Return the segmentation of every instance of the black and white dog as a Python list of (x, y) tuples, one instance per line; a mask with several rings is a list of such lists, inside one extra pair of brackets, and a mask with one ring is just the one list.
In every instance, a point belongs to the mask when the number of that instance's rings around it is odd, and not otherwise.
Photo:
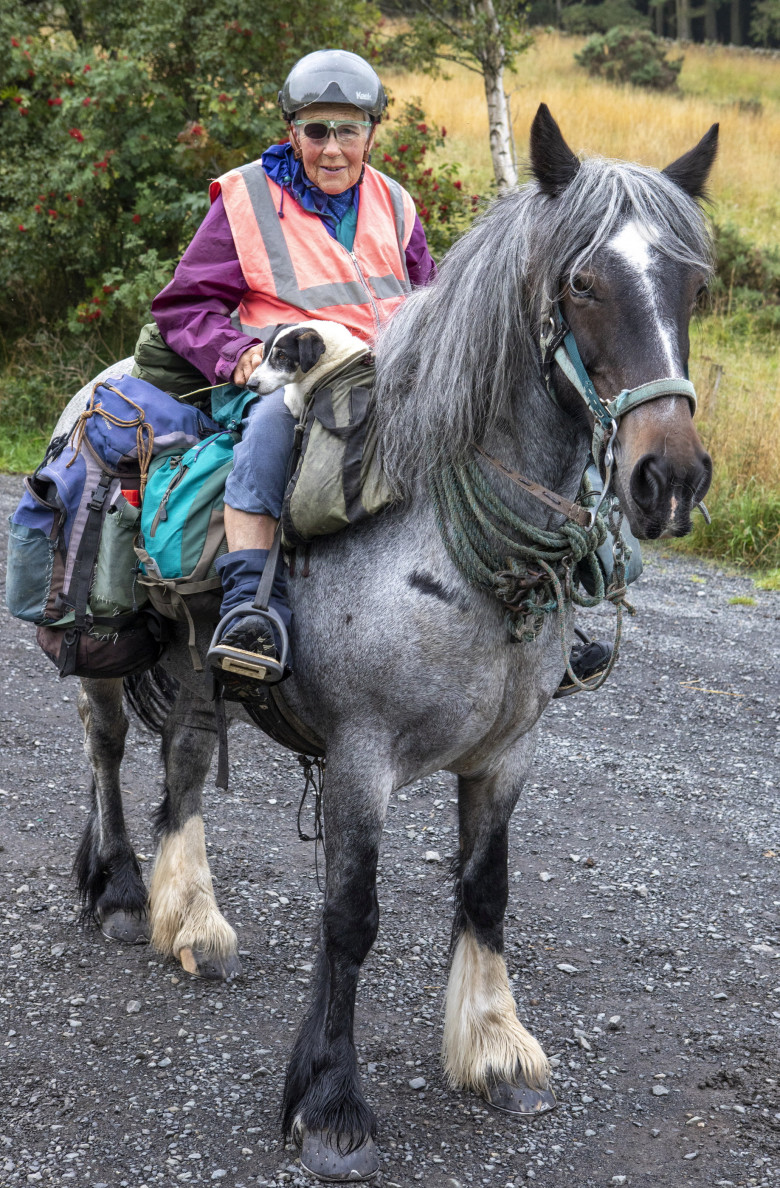
[(263, 361), (252, 373), (246, 386), (262, 397), (284, 386), (285, 392), (285, 404), (296, 417), (301, 416), (307, 396), (331, 371), (368, 353), (367, 343), (352, 335), (342, 324), (329, 321), (315, 320), (291, 325), (277, 326), (265, 344)]

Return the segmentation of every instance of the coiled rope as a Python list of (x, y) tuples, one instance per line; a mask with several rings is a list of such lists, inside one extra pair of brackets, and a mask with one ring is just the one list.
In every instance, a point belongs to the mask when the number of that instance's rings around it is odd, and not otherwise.
[[(581, 689), (598, 689), (610, 675), (618, 654), (622, 631), (622, 612), (636, 613), (625, 599), (625, 567), (630, 553), (619, 534), (622, 515), (617, 499), (609, 495), (605, 501), (606, 515), (599, 514), (591, 530), (569, 521), (552, 530), (539, 529), (518, 515), (501, 500), (474, 458), (458, 463), (430, 468), (429, 485), (437, 526), (451, 560), (470, 583), (491, 593), (506, 609), (505, 622), (511, 638), (528, 643), (538, 638), (547, 616), (558, 612), (561, 647), (570, 680)], [(617, 612), (616, 637), (609, 665), (595, 681), (582, 682), (571, 670), (566, 640), (564, 612), (568, 603), (592, 608), (606, 600), (614, 604)], [(596, 552), (605, 542), (611, 534), (615, 568), (608, 588)], [(573, 570), (586, 571), (593, 595), (580, 588)], [(591, 493), (584, 484), (577, 502), (585, 505)]]

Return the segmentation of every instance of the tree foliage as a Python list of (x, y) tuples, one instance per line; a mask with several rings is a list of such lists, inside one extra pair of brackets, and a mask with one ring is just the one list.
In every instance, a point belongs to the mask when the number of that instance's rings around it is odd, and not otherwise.
[(405, 28), (389, 41), (388, 52), (410, 67), (418, 67), (435, 73), (443, 62), (454, 62), (482, 76), (487, 104), (490, 144), (496, 185), (500, 191), (517, 183), (517, 173), (508, 100), (504, 88), (504, 71), (513, 69), (519, 55), (533, 43), (525, 22), (525, 0), (413, 0), (396, 0), (398, 7), (406, 15)]
[(6, 247), (0, 262), (0, 328), (17, 332), (39, 316), (53, 318), (75, 308), (75, 326), (99, 322), (125, 301), (129, 308), (149, 303), (207, 209), (207, 180), (253, 157), (284, 134), (275, 95), (289, 67), (304, 53), (331, 43), (374, 57), (378, 11), (365, 0), (330, 0), (329, 5), (268, 0), (261, 6), (248, 0), (227, 4), (214, 0), (69, 0), (65, 6), (37, 2), (0, 13), (0, 40), (5, 51), (0, 62), (0, 234)]
[(445, 144), (446, 128), (437, 129), (428, 124), (418, 101), (412, 101), (405, 104), (401, 119), (381, 134), (376, 164), (383, 171), (400, 182), (411, 194), (424, 227), (431, 252), (437, 258), (441, 257), (461, 233), (467, 229), (478, 207), (479, 196), (467, 194), (459, 177), (457, 164), (450, 163), (434, 167), (430, 159), (431, 153)]

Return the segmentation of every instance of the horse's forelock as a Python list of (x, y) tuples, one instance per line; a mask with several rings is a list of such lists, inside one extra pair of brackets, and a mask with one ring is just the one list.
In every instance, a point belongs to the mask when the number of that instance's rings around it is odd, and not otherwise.
[(620, 161), (587, 158), (567, 189), (552, 199), (534, 181), (499, 197), (447, 254), (435, 285), (412, 296), (399, 311), (378, 342), (376, 399), (382, 453), (386, 471), (399, 492), (407, 491), (421, 469), (443, 460), (456, 460), (502, 416), (520, 391), (541, 390), (538, 343), (539, 315), (579, 271), (594, 259), (626, 221), (634, 219), (652, 235), (654, 247), (670, 259), (708, 271), (711, 266), (710, 234), (700, 208), (670, 179), (656, 170)]

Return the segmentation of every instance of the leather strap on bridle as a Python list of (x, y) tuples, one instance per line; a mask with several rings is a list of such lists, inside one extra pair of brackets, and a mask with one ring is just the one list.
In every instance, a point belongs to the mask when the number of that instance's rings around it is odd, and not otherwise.
[(510, 470), (500, 461), (487, 454), (478, 444), (474, 450), (501, 473), (505, 477), (535, 498), (584, 528), (590, 527), (590, 513), (587, 509), (544, 487), (540, 484), (527, 478), (518, 472)]

